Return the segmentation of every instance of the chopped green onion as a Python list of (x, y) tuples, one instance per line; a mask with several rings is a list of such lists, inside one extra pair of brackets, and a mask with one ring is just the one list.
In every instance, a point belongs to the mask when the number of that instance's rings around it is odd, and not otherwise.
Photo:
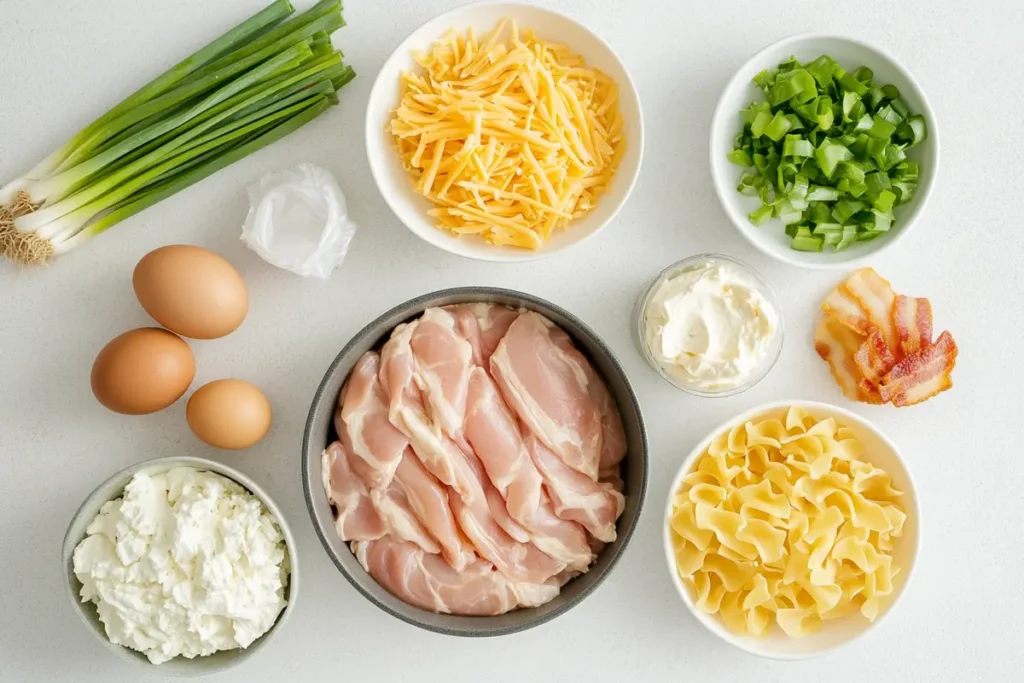
[(927, 125), (922, 115), (912, 115), (905, 120), (896, 131), (896, 136), (907, 143), (910, 147), (914, 146), (927, 139)]
[(749, 214), (749, 219), (754, 226), (759, 226), (764, 224), (773, 217), (773, 207), (769, 204), (765, 204)]
[(791, 247), (795, 250), (801, 251), (818, 252), (822, 251), (825, 241), (822, 236), (814, 236), (807, 227), (801, 226), (792, 237)]
[(846, 161), (852, 158), (852, 154), (849, 149), (839, 142), (833, 139), (827, 138), (821, 144), (815, 152), (815, 158), (821, 169), (828, 178), (832, 178), (840, 162)]
[(776, 142), (782, 139), (785, 134), (789, 131), (792, 126), (791, 122), (786, 116), (779, 112), (775, 114), (771, 121), (764, 130), (764, 135)]
[(907, 151), (928, 138), (926, 119), (909, 111), (896, 86), (875, 83), (873, 70), (863, 65), (848, 72), (827, 54), (805, 64), (791, 57), (772, 70), (761, 71), (753, 80), (765, 97), (753, 102), (740, 113), (743, 127), (728, 158), (745, 169), (736, 191), (759, 199), (762, 205), (748, 215), (751, 222), (762, 226), (775, 217), (784, 224), (794, 250), (820, 251), (826, 246), (838, 251), (858, 242), (872, 240), (892, 229), (895, 208), (911, 200), (921, 178), (918, 162), (907, 159)]
[(748, 167), (753, 166), (753, 162), (747, 152), (742, 149), (735, 149), (728, 154), (728, 159), (734, 163), (741, 166)]
[[(796, 135), (787, 135), (783, 147), (782, 155), (785, 157), (811, 157), (814, 153), (814, 146), (808, 141), (803, 139)], [(742, 150), (734, 150), (734, 154), (737, 151), (743, 152)]]

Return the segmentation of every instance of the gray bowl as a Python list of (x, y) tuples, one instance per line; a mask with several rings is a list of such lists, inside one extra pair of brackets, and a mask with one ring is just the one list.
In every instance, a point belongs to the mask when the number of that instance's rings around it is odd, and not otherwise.
[[(425, 294), (392, 308), (365, 327), (345, 346), (331, 364), (313, 399), (304, 433), (302, 457), (302, 477), (306, 501), (314, 527), (326, 551), (342, 574), (361, 594), (387, 613), (408, 623), (430, 631), (457, 636), (484, 637), (510, 634), (543, 624), (566, 612), (585, 598), (608, 576), (627, 546), (637, 523), (645, 495), (648, 473), (646, 433), (639, 403), (625, 373), (612, 352), (585, 323), (565, 310), (542, 299), (516, 291), (485, 287), (463, 287)], [(367, 351), (381, 347), (394, 327), (417, 316), (428, 308), (468, 302), (489, 302), (521, 307), (539, 312), (564, 329), (605, 380), (620, 410), (627, 440), (627, 454), (623, 462), (625, 508), (617, 524), (618, 538), (606, 546), (588, 572), (566, 584), (557, 598), (541, 607), (516, 610), (499, 616), (475, 617), (439, 614), (413, 606), (394, 596), (378, 584), (363, 568), (335, 530), (333, 511), (323, 487), (321, 475), (321, 453), (336, 436), (333, 425), (333, 416), (341, 387), (358, 359)]]
[[(76, 612), (83, 622), (111, 652), (120, 658), (166, 676), (183, 678), (201, 676), (223, 671), (236, 665), (249, 658), (266, 645), (282, 626), (293, 610), (299, 587), (299, 576), (295, 542), (290, 529), (276, 504), (263, 490), (244, 474), (230, 467), (214, 461), (196, 457), (166, 457), (145, 461), (124, 469), (110, 477), (95, 489), (76, 512), (64, 538), (62, 556), (67, 594)], [(285, 592), (287, 603), (270, 630), (245, 649), (221, 651), (207, 656), (190, 659), (178, 657), (158, 665), (152, 664), (143, 653), (112, 643), (108, 639), (94, 603), (80, 601), (81, 584), (74, 572), (73, 563), (74, 550), (85, 537), (87, 528), (105, 503), (123, 495), (124, 488), (137, 473), (158, 474), (176, 467), (187, 467), (216, 473), (234, 481), (261, 500), (278, 524), (284, 538), (290, 570), (289, 580)]]

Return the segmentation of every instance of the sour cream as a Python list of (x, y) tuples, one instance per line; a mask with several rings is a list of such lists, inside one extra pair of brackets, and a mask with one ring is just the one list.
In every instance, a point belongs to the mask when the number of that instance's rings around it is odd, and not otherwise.
[(643, 306), (641, 323), (643, 339), (650, 358), (669, 379), (683, 387), (709, 393), (728, 391), (744, 385), (763, 369), (777, 349), (774, 343), (780, 332), (779, 313), (756, 278), (738, 263), (719, 259), (705, 259), (671, 272), (653, 285)]

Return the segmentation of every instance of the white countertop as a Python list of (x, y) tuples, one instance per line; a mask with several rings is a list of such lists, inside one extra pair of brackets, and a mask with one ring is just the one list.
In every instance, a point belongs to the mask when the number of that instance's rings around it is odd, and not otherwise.
[[(1024, 418), (1021, 408), (1024, 229), (1021, 222), (1024, 70), (1019, 66), (1024, 4), (1007, 0), (971, 4), (942, 0), (824, 2), (820, 0), (707, 2), (571, 0), (549, 3), (589, 24), (619, 52), (636, 81), (646, 114), (647, 146), (641, 177), (628, 205), (606, 232), (569, 253), (527, 265), (501, 266), (456, 259), (417, 240), (388, 210), (370, 179), (363, 145), (363, 110), (376, 71), (393, 47), (419, 24), (459, 0), (348, 0), (346, 27), (334, 35), (360, 76), (341, 92), (341, 105), (290, 137), (116, 227), (45, 270), (19, 272), (0, 262), (0, 666), (0, 682), (137, 683), (160, 680), (112, 657), (76, 619), (61, 586), (60, 544), (74, 509), (99, 482), (130, 463), (162, 455), (203, 455), (242, 468), (277, 499), (297, 536), (303, 576), (298, 606), (286, 628), (257, 658), (215, 679), (224, 682), (437, 680), (452, 683), (543, 681), (1009, 681), (1024, 669), (1024, 614), (1022, 509)], [(331, 359), (357, 330), (385, 309), (420, 293), (458, 284), (519, 288), (564, 306), (592, 325), (619, 355), (641, 398), (651, 439), (650, 487), (639, 529), (613, 575), (585, 602), (546, 626), (496, 640), (458, 640), (418, 630), (383, 613), (357, 593), (336, 570), (312, 532), (298, 480), (301, 432), (312, 395)], [(710, 183), (707, 135), (716, 99), (733, 71), (756, 50), (789, 34), (819, 29), (859, 37), (886, 47), (915, 74), (940, 118), (943, 150), (938, 186), (919, 226), (890, 254), (872, 263), (898, 290), (932, 299), (938, 330), (951, 329), (961, 350), (953, 390), (920, 406), (903, 410), (847, 404), (810, 346), (811, 327), (818, 303), (840, 274), (794, 270), (756, 254), (727, 221)], [(922, 499), (924, 541), (915, 574), (897, 610), (868, 636), (825, 660), (800, 663), (769, 662), (744, 654), (705, 631), (678, 600), (664, 565), (659, 521), (669, 481), (684, 454), (715, 424), (758, 403), (792, 397), (836, 402), (870, 418), (905, 450)], [(264, 5), (266, 0), (56, 0), (49, 2), (0, 1), (0, 180), (14, 177), (138, 85)], [(107, 412), (90, 395), (89, 374), (94, 355), (114, 334), (150, 323), (131, 292), (131, 271), (142, 254), (167, 243), (194, 243), (221, 253), (238, 266), (249, 285), (251, 308), (242, 328), (223, 340), (193, 344), (199, 364), (194, 388), (216, 377), (237, 376), (263, 386), (274, 406), (275, 423), (267, 439), (246, 453), (222, 453), (198, 443), (185, 426), (183, 401), (155, 415), (131, 418)], [(735, 255), (759, 268), (784, 301), (788, 336), (781, 359), (768, 377), (745, 395), (715, 400), (688, 397), (661, 381), (634, 350), (630, 336), (630, 308), (646, 280), (674, 259), (709, 249)], [(244, 186), (262, 174), (305, 160), (325, 165), (338, 177), (361, 229), (343, 266), (328, 283), (306, 281), (266, 265), (237, 240), (247, 205)]]

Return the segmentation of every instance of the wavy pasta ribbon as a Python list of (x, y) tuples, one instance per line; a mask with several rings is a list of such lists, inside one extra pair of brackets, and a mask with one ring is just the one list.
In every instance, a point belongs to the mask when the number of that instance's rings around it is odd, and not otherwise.
[(775, 417), (741, 424), (716, 436), (676, 492), (670, 525), (678, 572), (692, 592), (697, 609), (719, 615), (732, 632), (761, 636), (775, 623), (784, 633), (797, 638), (816, 631), (823, 622), (858, 611), (869, 620), (877, 619), (897, 575), (892, 553), (908, 517), (898, 502), (901, 495), (888, 473), (861, 459), (864, 450), (853, 431), (831, 419), (817, 420), (795, 406), (781, 419)]

